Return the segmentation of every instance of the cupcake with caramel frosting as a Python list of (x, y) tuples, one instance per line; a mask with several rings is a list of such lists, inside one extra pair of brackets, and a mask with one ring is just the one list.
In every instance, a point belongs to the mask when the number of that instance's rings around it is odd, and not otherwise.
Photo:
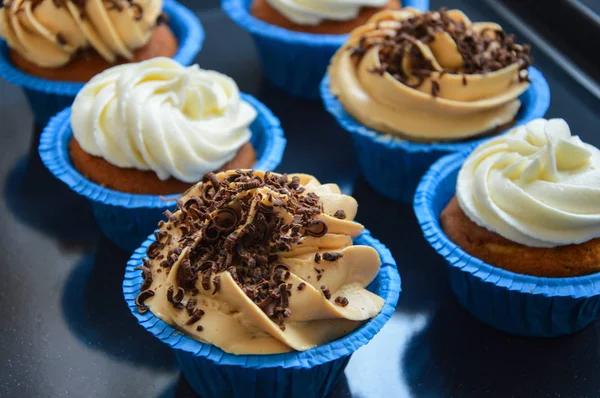
[(176, 213), (166, 212), (167, 221), (159, 224), (155, 242), (149, 247), (142, 271), (144, 283), (136, 301), (140, 312), (152, 311), (156, 316), (197, 340), (214, 345), (232, 354), (268, 354), (292, 351), (304, 351), (339, 338), (351, 332), (379, 313), (383, 306), (383, 299), (365, 289), (379, 273), (380, 257), (372, 247), (353, 245), (352, 239), (361, 234), (363, 226), (353, 221), (357, 212), (357, 202), (352, 198), (342, 194), (336, 184), (320, 184), (314, 177), (306, 175), (283, 175), (267, 172), (235, 170), (217, 174), (209, 173), (179, 200)]
[(204, 36), (200, 23), (192, 13), (174, 1), (165, 3), (160, 0), (6, 0), (0, 8), (0, 36), (3, 40), (0, 61), (0, 76), (24, 88), (38, 124), (45, 125), (50, 117), (70, 104), (82, 85), (96, 75), (116, 65), (142, 61), (161, 56), (173, 58), (186, 65), (190, 63), (200, 49)]
[(354, 30), (332, 59), (327, 74), (321, 83), (321, 95), (327, 109), (352, 136), (362, 171), (366, 179), (376, 190), (392, 199), (403, 202), (411, 202), (420, 178), (433, 162), (445, 154), (466, 150), (488, 136), (502, 132), (515, 122), (525, 122), (544, 115), (550, 103), (549, 88), (540, 72), (531, 66), (530, 45), (518, 44), (513, 35), (506, 33), (499, 24), (491, 22), (473, 22), (459, 10), (420, 11), (412, 8), (404, 8), (397, 11), (386, 11), (376, 14), (364, 25)]
[(329, 70), (331, 90), (351, 115), (363, 124), (380, 132), (416, 141), (442, 141), (461, 140), (496, 131), (498, 127), (513, 122), (521, 104), (518, 98), (529, 87), (528, 68), (532, 62), (529, 45), (520, 45), (496, 23), (473, 23), (459, 10), (422, 12), (412, 9), (404, 9), (400, 11), (380, 13), (371, 18), (367, 24), (353, 31), (349, 39), (333, 59)]
[(66, 0), (10, 0), (4, 2), (4, 7), (0, 11), (0, 34), (8, 43), (11, 49), (11, 59), (18, 68), (32, 75), (55, 80), (76, 81), (86, 81), (106, 68), (119, 63), (140, 61), (158, 56), (173, 57), (178, 49), (177, 39), (165, 23), (167, 17), (162, 11), (162, 0), (153, 0), (142, 2), (122, 0), (82, 0), (78, 1)]

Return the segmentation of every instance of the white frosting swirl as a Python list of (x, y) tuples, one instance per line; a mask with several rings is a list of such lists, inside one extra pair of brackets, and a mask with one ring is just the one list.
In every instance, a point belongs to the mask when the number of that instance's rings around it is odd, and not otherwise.
[(562, 119), (537, 119), (524, 126), (519, 126), (505, 135), (496, 138), (477, 148), (469, 157), (460, 171), (457, 184), (457, 196), (462, 209), (472, 221), (514, 242), (533, 247), (553, 247), (571, 244), (578, 244), (600, 237), (600, 151), (591, 145), (583, 143), (578, 136), (572, 136), (568, 124)]
[(184, 182), (197, 182), (204, 173), (218, 169), (234, 158), (239, 148), (249, 140), (251, 135), (249, 127), (258, 114), (250, 104), (241, 100), (238, 87), (232, 79), (220, 73), (200, 69), (197, 65), (185, 67), (170, 59), (161, 57), (142, 62), (114, 67), (96, 76), (80, 91), (73, 104), (71, 122), (74, 135), (81, 147), (89, 154), (103, 158), (110, 163), (119, 167), (154, 171), (162, 181), (172, 177)]
[(317, 25), (325, 20), (346, 21), (357, 17), (362, 7), (382, 7), (386, 5), (389, 0), (268, 0), (269, 4), (289, 20), (300, 25)]

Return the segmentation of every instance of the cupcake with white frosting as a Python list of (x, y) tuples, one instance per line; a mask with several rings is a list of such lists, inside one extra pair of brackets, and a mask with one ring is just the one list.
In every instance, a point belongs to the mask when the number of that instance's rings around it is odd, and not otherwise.
[(253, 0), (250, 12), (254, 17), (272, 25), (276, 25), (292, 31), (321, 34), (347, 34), (357, 27), (364, 24), (371, 16), (382, 10), (392, 10), (400, 8), (400, 0), (287, 0)]
[(479, 146), (469, 155), (449, 156), (438, 161), (424, 178), (415, 199), (415, 209), (427, 239), (450, 262), (452, 286), (462, 304), (479, 318), (497, 328), (516, 334), (540, 336), (552, 336), (571, 333), (587, 325), (600, 314), (600, 290), (597, 286), (600, 281), (600, 150), (582, 141), (562, 119), (537, 119)]
[[(83, 84), (99, 73), (116, 65), (141, 61), (157, 57), (171, 57), (184, 64), (189, 64), (200, 49), (204, 37), (200, 23), (191, 12), (175, 2), (168, 2), (163, 4), (163, 0), (132, 1), (122, 0), (5, 0), (0, 10), (0, 36), (2, 40), (2, 56), (0, 60), (0, 76), (26, 89), (36, 117), (36, 122), (42, 126), (46, 124), (50, 116), (67, 106)], [(42, 109), (42, 99), (49, 110)]]
[(257, 110), (241, 97), (238, 87), (232, 79), (218, 72), (203, 70), (197, 65), (185, 67), (168, 58), (156, 58), (145, 62), (114, 67), (93, 78), (78, 94), (72, 107), (71, 124), (74, 134), (69, 146), (72, 163), (82, 174), (99, 185), (122, 192), (159, 195), (181, 193), (195, 183), (207, 172), (252, 167), (256, 161), (256, 153), (250, 142), (250, 126), (257, 117)]
[[(53, 169), (56, 152), (65, 144), (66, 154), (60, 153), (62, 165), (77, 175), (77, 181), (85, 180), (87, 188), (93, 187), (91, 200), (101, 198), (100, 204), (119, 204), (113, 207), (99, 206), (102, 210), (136, 207), (166, 210), (170, 205), (161, 199), (162, 195), (182, 194), (208, 172), (267, 165), (273, 168), (280, 162), (284, 143), (278, 120), (261, 104), (253, 98), (241, 93), (232, 79), (218, 72), (203, 70), (196, 65), (185, 67), (168, 58), (155, 58), (147, 61), (114, 67), (93, 78), (78, 94), (72, 107), (57, 116), (42, 135), (47, 137), (59, 134), (60, 138), (49, 149), (42, 143), (40, 150), (45, 163), (57, 176), (77, 190), (91, 194), (71, 178), (56, 173), (63, 169)], [(157, 218), (142, 219), (138, 216), (136, 220), (143, 221), (144, 227), (137, 227), (131, 239), (125, 234), (119, 234), (126, 242), (115, 236), (113, 240), (122, 246), (133, 249), (153, 228), (149, 227)], [(101, 220), (118, 221), (102, 212)]]
[(422, 9), (428, 9), (428, 0), (242, 0), (223, 0), (222, 4), (223, 10), (240, 26), (252, 34), (257, 46), (261, 58), (266, 79), (275, 86), (296, 97), (315, 99), (319, 98), (319, 84), (325, 73), (330, 59), (338, 48), (342, 45), (351, 31), (364, 23), (374, 14), (383, 10), (396, 10), (402, 6), (413, 6)]

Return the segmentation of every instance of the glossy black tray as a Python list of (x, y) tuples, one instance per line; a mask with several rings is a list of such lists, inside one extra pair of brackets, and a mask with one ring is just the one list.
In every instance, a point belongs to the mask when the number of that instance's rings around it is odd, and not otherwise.
[[(198, 12), (208, 36), (198, 61), (203, 68), (219, 70), (235, 78), (242, 90), (256, 96), (280, 117), (289, 142), (280, 171), (314, 173), (321, 181), (338, 183), (345, 192), (351, 193), (360, 201), (359, 220), (392, 250), (402, 275), (403, 291), (395, 316), (373, 341), (354, 355), (333, 397), (487, 397), (600, 397), (600, 380), (597, 376), (600, 359), (600, 328), (598, 322), (573, 336), (553, 339), (531, 339), (514, 337), (496, 331), (480, 323), (458, 305), (448, 286), (443, 262), (424, 241), (411, 207), (397, 204), (377, 195), (358, 174), (350, 139), (323, 108), (322, 103), (290, 99), (264, 83), (252, 39), (224, 16), (215, 0), (189, 0), (184, 4)], [(149, 335), (130, 314), (122, 297), (121, 285), (127, 254), (108, 242), (97, 230), (87, 201), (76, 196), (47, 172), (37, 156), (38, 129), (32, 129), (32, 118), (20, 89), (0, 81), (0, 183), (3, 189), (0, 199), (0, 397), (194, 397), (194, 393), (180, 375), (171, 350)], [(600, 146), (600, 101), (594, 94), (595, 86), (573, 65), (562, 61), (578, 58), (567, 53), (569, 45), (558, 45), (559, 32), (539, 36), (534, 28), (538, 17), (498, 1), (434, 0), (432, 7), (460, 8), (474, 20), (493, 20), (535, 45), (536, 66), (543, 71), (552, 89), (552, 102), (548, 117), (565, 117), (575, 132), (594, 145)]]

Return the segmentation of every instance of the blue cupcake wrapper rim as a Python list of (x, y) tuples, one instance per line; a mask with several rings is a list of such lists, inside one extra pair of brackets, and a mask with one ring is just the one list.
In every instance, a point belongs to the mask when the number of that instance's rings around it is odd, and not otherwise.
[[(269, 38), (278, 41), (298, 45), (332, 47), (341, 47), (346, 40), (348, 36), (347, 34), (319, 34), (291, 31), (284, 28), (267, 23), (252, 16), (249, 10), (250, 0), (222, 0), (221, 3), (223, 11), (238, 25), (253, 34)], [(429, 0), (407, 0), (402, 2), (403, 6), (417, 8), (421, 10), (429, 10)]]
[(244, 368), (258, 369), (273, 368), (283, 368), (308, 369), (324, 363), (330, 362), (352, 354), (359, 348), (365, 345), (378, 333), (391, 317), (394, 312), (401, 290), (401, 281), (395, 261), (390, 252), (384, 245), (370, 235), (369, 231), (365, 230), (362, 235), (355, 239), (355, 243), (371, 246), (378, 252), (381, 259), (381, 268), (376, 280), (383, 280), (385, 286), (380, 286), (379, 290), (384, 290), (382, 298), (386, 301), (380, 314), (352, 333), (340, 339), (304, 352), (295, 352), (267, 355), (236, 355), (227, 353), (215, 346), (197, 341), (180, 333), (149, 311), (143, 314), (138, 313), (135, 301), (143, 281), (140, 271), (133, 269), (142, 264), (142, 260), (146, 255), (147, 248), (155, 239), (153, 235), (139, 248), (135, 251), (127, 265), (123, 286), (125, 300), (132, 313), (143, 327), (164, 343), (175, 349), (181, 350), (209, 360), (216, 365), (238, 366)]
[[(132, 209), (139, 208), (164, 208), (174, 204), (178, 194), (165, 196), (155, 195), (131, 194), (117, 191), (103, 187), (85, 178), (71, 163), (67, 146), (59, 137), (72, 133), (70, 124), (71, 108), (67, 108), (55, 116), (44, 130), (40, 138), (39, 153), (43, 162), (53, 175), (62, 181), (74, 191), (90, 200), (104, 204)], [(286, 144), (286, 140), (278, 118), (262, 103), (250, 95), (241, 93), (241, 98), (253, 106), (258, 114), (256, 122), (260, 123), (268, 138), (264, 149), (258, 158), (254, 169), (261, 170), (271, 170), (277, 167), (282, 159)], [(164, 198), (173, 200), (165, 202)]]
[[(338, 122), (346, 131), (374, 140), (383, 147), (394, 150), (402, 150), (409, 153), (425, 153), (436, 151), (451, 153), (464, 151), (469, 152), (479, 145), (493, 137), (486, 137), (470, 141), (458, 142), (435, 142), (427, 143), (413, 142), (389, 135), (380, 133), (356, 121), (345, 109), (341, 103), (331, 92), (329, 74), (326, 74), (321, 84), (320, 91), (326, 110), (335, 117)], [(543, 117), (549, 108), (551, 95), (549, 85), (542, 73), (534, 67), (529, 67), (529, 74), (531, 83), (525, 94), (534, 99), (517, 114), (517, 125), (526, 123), (537, 118)]]
[(427, 241), (439, 254), (445, 258), (450, 266), (470, 274), (485, 284), (491, 284), (497, 287), (530, 295), (541, 295), (547, 297), (553, 297), (588, 298), (600, 295), (600, 273), (577, 277), (561, 278), (538, 277), (511, 272), (488, 264), (470, 255), (448, 238), (440, 226), (439, 217), (432, 208), (433, 197), (441, 180), (457, 170), (464, 162), (469, 154), (463, 153), (458, 153), (445, 156), (436, 162), (423, 178), (415, 196), (414, 209), (418, 220)]
[[(9, 51), (9, 47), (6, 41), (0, 39), (0, 77), (15, 85), (28, 89), (49, 94), (63, 95), (75, 97), (85, 84), (84, 82), (77, 82), (55, 81), (30, 75), (13, 66), (8, 55)], [(173, 23), (181, 24), (187, 28), (185, 37), (178, 37), (179, 41), (179, 48), (173, 59), (184, 65), (191, 64), (202, 47), (204, 41), (205, 35), (202, 25), (194, 13), (174, 0), (164, 0), (163, 10), (169, 15)]]

